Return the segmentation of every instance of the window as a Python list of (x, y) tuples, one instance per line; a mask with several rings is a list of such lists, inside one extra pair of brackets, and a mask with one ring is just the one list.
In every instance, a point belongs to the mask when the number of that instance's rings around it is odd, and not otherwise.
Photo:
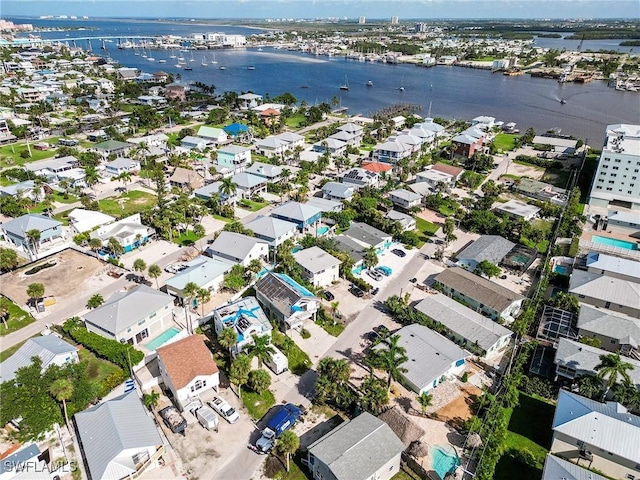
[(149, 315), (149, 317), (150, 319), (155, 317), (157, 314), (157, 312), (153, 312), (153, 313)]
[(136, 324), (139, 326), (143, 325), (146, 321), (145, 319), (141, 320)]
[(613, 344), (614, 344), (618, 341), (616, 339), (612, 339), (609, 341)]
[(606, 302), (605, 304), (605, 308), (609, 309), (611, 305), (611, 302)]

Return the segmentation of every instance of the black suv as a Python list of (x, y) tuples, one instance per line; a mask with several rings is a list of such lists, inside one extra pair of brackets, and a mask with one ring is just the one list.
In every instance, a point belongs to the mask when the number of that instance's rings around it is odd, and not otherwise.
[(349, 291), (350, 293), (359, 298), (363, 297), (365, 293), (364, 291), (359, 288), (355, 286), (354, 286), (349, 289)]

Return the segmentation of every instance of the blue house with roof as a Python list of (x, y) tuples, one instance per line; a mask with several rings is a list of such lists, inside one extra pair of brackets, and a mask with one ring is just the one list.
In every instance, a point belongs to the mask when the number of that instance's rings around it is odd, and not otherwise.
[(63, 237), (63, 230), (61, 222), (40, 214), (26, 214), (5, 223), (0, 226), (0, 233), (5, 241), (10, 242), (18, 248), (22, 248), (27, 250), (32, 247), (27, 233), (36, 229), (39, 233), (39, 239), (34, 246), (36, 250), (44, 244)]
[(251, 163), (251, 150), (250, 148), (237, 145), (228, 145), (217, 150), (217, 163), (219, 167), (227, 168), (231, 169), (234, 173), (244, 172), (245, 168)]
[(226, 305), (220, 307), (213, 311), (214, 328), (217, 336), (226, 328), (233, 328), (237, 335), (237, 341), (235, 345), (231, 347), (231, 352), (234, 357), (252, 344), (254, 336), (260, 336), (267, 335), (271, 338), (272, 326), (264, 312), (255, 297), (244, 297)]
[(301, 328), (306, 320), (311, 319), (315, 320), (316, 314), (320, 307), (320, 299), (307, 289), (287, 275), (269, 272), (255, 284), (256, 298), (271, 317), (276, 319), (283, 330)]
[(300, 231), (302, 231), (314, 225), (321, 220), (322, 214), (322, 210), (309, 204), (304, 204), (294, 201), (289, 201), (271, 211), (270, 215), (273, 217), (290, 222), (295, 223)]
[(247, 125), (240, 123), (236, 122), (223, 127), (223, 130), (230, 136), (235, 138), (247, 133), (248, 133), (249, 129)]

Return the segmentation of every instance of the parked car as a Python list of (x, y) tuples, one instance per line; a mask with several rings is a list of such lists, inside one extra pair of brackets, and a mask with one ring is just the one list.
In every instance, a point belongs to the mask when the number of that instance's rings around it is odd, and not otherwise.
[(402, 258), (403, 258), (407, 255), (406, 254), (403, 250), (397, 249), (393, 249), (391, 252), (396, 255)]
[(379, 272), (376, 270), (369, 269), (368, 271), (367, 269), (367, 274), (372, 278), (377, 281), (379, 281), (383, 279), (383, 275)]
[(417, 278), (415, 277), (411, 278), (410, 281), (411, 283), (415, 283), (417, 282)]
[(327, 290), (323, 290), (321, 293), (322, 297), (323, 297), (328, 301), (333, 301), (335, 298), (334, 294)]
[(392, 274), (392, 270), (390, 267), (384, 266), (378, 266), (374, 269), (379, 272), (385, 276), (389, 276)]
[(372, 295), (376, 295), (379, 291), (379, 287), (376, 287), (372, 289), (371, 293)]
[(208, 403), (215, 411), (227, 421), (232, 424), (239, 420), (239, 415), (234, 408), (229, 405), (225, 400), (220, 397), (216, 397)]
[(355, 296), (359, 298), (363, 297), (365, 293), (364, 291), (357, 287), (353, 286), (354, 287), (349, 288), (349, 292), (353, 294)]

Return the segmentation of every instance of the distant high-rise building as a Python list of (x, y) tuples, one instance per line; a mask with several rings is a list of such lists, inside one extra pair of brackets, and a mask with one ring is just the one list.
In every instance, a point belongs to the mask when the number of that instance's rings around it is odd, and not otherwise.
[(396, 16), (392, 16), (391, 20), (391, 24), (394, 25), (398, 24), (398, 17)]
[(366, 22), (366, 17), (364, 16), (360, 16), (358, 22), (358, 24), (365, 24)]
[(417, 33), (423, 33), (427, 31), (427, 25), (424, 23), (416, 23), (414, 30)]

